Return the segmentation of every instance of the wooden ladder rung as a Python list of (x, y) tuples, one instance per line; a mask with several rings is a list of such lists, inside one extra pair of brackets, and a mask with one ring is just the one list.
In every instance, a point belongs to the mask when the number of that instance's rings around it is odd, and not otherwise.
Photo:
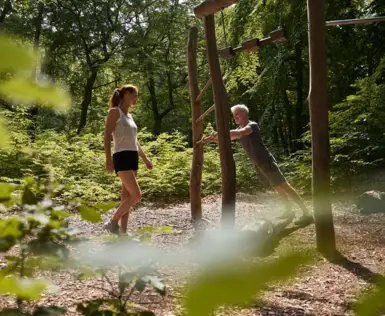
[(201, 98), (202, 100), (204, 94), (211, 85), (212, 83), (212, 79), (210, 78), (207, 82), (203, 89), (200, 92), (196, 99), (196, 102), (201, 101)]
[(213, 104), (210, 108), (203, 113), (196, 121), (196, 123), (198, 123), (202, 121), (208, 114), (214, 110), (215, 110), (215, 104)]

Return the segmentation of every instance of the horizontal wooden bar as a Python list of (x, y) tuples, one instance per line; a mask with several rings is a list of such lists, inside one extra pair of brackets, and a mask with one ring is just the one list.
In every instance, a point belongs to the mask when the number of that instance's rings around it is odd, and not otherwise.
[(338, 20), (330, 21), (326, 21), (326, 26), (335, 26), (342, 25), (357, 24), (361, 24), (374, 22), (378, 22), (385, 21), (385, 16), (379, 16), (381, 17), (364, 18), (354, 19)]
[(207, 82), (203, 89), (200, 92), (196, 99), (196, 102), (201, 101), (201, 98), (202, 100), (204, 94), (211, 85), (212, 83), (212, 79), (210, 78)]
[(199, 5), (195, 6), (193, 10), (196, 17), (199, 18), (215, 14), (215, 13), (240, 1), (241, 0), (206, 0), (199, 4)]
[(196, 123), (198, 123), (202, 121), (206, 116), (214, 110), (215, 110), (215, 104), (213, 104), (210, 108), (203, 113), (196, 121)]
[(272, 44), (272, 41), (270, 37), (266, 37), (268, 38), (260, 39), (256, 38), (250, 39), (244, 42), (239, 46), (234, 48), (226, 48), (224, 49), (229, 49), (232, 51), (232, 55), (228, 54), (224, 57), (221, 53), (223, 49), (219, 50), (219, 55), (224, 58), (232, 58), (233, 57), (237, 54), (245, 51), (248, 52), (254, 51), (268, 44)]

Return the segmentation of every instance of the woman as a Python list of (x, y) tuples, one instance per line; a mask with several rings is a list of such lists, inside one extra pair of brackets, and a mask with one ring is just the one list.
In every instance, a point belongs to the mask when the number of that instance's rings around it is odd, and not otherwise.
[[(122, 184), (120, 205), (109, 222), (105, 226), (106, 229), (115, 234), (123, 233), (127, 232), (128, 215), (129, 209), (141, 200), (141, 191), (136, 179), (138, 167), (138, 159), (140, 155), (148, 169), (152, 169), (152, 164), (143, 151), (137, 139), (137, 127), (132, 116), (128, 111), (130, 108), (134, 107), (138, 99), (138, 89), (133, 85), (128, 84), (116, 89), (110, 98), (109, 107), (109, 111), (106, 122), (104, 137), (104, 143), (106, 158), (106, 169), (110, 174), (114, 171), (119, 177)], [(111, 134), (114, 142), (114, 152), (111, 158)], [(119, 228), (119, 220), (122, 222)]]

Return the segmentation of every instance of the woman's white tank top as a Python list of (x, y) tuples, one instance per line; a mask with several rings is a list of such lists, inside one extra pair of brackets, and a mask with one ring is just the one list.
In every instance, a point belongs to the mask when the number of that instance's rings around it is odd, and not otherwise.
[(132, 116), (129, 117), (123, 113), (121, 109), (118, 107), (119, 112), (121, 117), (117, 120), (115, 129), (112, 134), (114, 143), (114, 153), (125, 151), (138, 151), (137, 142), (137, 126), (133, 120)]

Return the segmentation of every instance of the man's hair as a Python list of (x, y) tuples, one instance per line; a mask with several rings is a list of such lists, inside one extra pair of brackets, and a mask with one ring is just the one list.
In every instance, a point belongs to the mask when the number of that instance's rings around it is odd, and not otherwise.
[(231, 111), (233, 114), (235, 110), (239, 110), (248, 114), (249, 112), (249, 110), (247, 106), (243, 104), (238, 104), (231, 107)]

